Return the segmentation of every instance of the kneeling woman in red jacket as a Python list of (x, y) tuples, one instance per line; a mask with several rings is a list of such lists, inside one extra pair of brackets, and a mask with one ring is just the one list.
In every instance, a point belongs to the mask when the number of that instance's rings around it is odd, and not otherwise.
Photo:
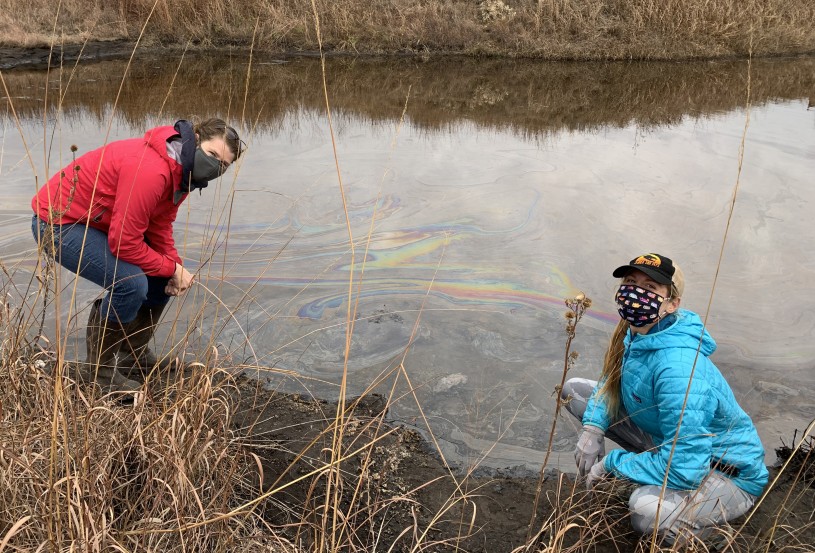
[(116, 141), (81, 156), (52, 177), (33, 198), (32, 233), (44, 251), (67, 269), (103, 287), (109, 293), (94, 302), (89, 317), (87, 331), (87, 360), (98, 383), (110, 391), (133, 392), (140, 386), (116, 370), (117, 353), (132, 355), (139, 368), (150, 368), (158, 362), (147, 346), (169, 297), (183, 295), (195, 279), (184, 267), (174, 244), (172, 228), (179, 206), (193, 189), (206, 187), (208, 182), (219, 177), (240, 156), (243, 144), (235, 130), (219, 119), (209, 119), (194, 126), (186, 120), (148, 130), (144, 137)]

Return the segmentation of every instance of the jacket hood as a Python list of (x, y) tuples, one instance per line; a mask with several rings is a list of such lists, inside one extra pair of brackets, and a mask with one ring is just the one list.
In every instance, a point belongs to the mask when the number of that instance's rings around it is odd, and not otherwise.
[(180, 164), (169, 155), (167, 149), (167, 141), (180, 135), (172, 126), (161, 126), (147, 130), (144, 136), (144, 141), (166, 161), (170, 172), (173, 185), (175, 189), (179, 187), (181, 180)]
[[(196, 142), (192, 124), (185, 120), (179, 120), (172, 126), (163, 126), (154, 128), (147, 131), (144, 136), (145, 142), (162, 157), (166, 160), (170, 169), (174, 192), (173, 203), (178, 204), (183, 197), (195, 188), (203, 188), (208, 184), (192, 180), (191, 176), (196, 146)], [(169, 156), (167, 149), (167, 141), (177, 137), (182, 140), (181, 158), (180, 163)]]
[(644, 335), (637, 335), (632, 338), (631, 332), (626, 338), (626, 344), (630, 343), (632, 348), (643, 350), (653, 350), (662, 349), (667, 347), (684, 348), (696, 350), (701, 342), (700, 353), (706, 357), (712, 354), (716, 349), (716, 342), (704, 327), (701, 319), (697, 314), (680, 308), (676, 313), (673, 323), (665, 329)]
[(171, 126), (161, 126), (150, 129), (145, 133), (144, 138), (145, 142), (163, 158), (172, 164), (178, 164), (175, 160), (170, 157), (167, 151), (167, 141), (172, 138), (180, 135), (178, 131)]
[[(193, 180), (192, 175), (194, 166), (195, 152), (197, 148), (197, 140), (193, 126), (189, 121), (181, 119), (175, 123), (174, 128), (180, 136), (182, 141), (181, 158), (182, 169), (181, 190), (181, 194), (188, 193), (197, 188), (201, 189), (208, 187), (208, 181)], [(179, 196), (177, 193), (174, 202), (178, 203)]]

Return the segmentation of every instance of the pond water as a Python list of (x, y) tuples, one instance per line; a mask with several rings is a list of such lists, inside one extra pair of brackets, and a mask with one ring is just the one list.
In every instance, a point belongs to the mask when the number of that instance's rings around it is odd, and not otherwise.
[[(650, 250), (670, 256), (684, 268), (688, 283), (682, 305), (703, 315), (720, 348), (713, 358), (758, 426), (771, 463), (774, 449), (815, 418), (815, 293), (815, 187), (815, 59), (681, 63), (538, 63), (502, 60), (328, 59), (325, 80), (335, 137), (332, 143), (319, 60), (254, 58), (239, 53), (218, 57), (144, 57), (129, 68), (122, 60), (80, 64), (57, 71), (10, 71), (2, 74), (9, 92), (1, 99), (0, 215), (4, 288), (12, 305), (34, 305), (28, 284), (37, 262), (29, 229), (30, 199), (39, 183), (68, 160), (70, 143), (82, 152), (181, 117), (219, 115), (236, 124), (250, 148), (223, 180), (190, 197), (179, 214), (175, 235), (188, 266), (198, 271), (200, 286), (174, 307), (158, 336), (170, 344), (189, 334), (185, 348), (190, 356), (216, 344), (222, 362), (246, 368), (270, 387), (335, 398), (345, 370), (349, 396), (372, 391), (392, 395), (391, 419), (433, 433), (449, 463), (460, 466), (539, 468), (548, 439), (566, 343), (563, 299), (583, 291), (594, 303), (579, 325), (573, 347), (580, 355), (570, 375), (596, 378), (614, 321), (612, 268)], [(78, 348), (88, 302), (100, 291), (80, 281), (72, 304), (73, 278), (63, 272), (60, 314)], [(576, 423), (563, 417), (558, 423), (552, 465), (571, 469)], [(54, 332), (54, 317), (48, 316), (45, 333)], [(355, 323), (347, 343), (349, 312)]]

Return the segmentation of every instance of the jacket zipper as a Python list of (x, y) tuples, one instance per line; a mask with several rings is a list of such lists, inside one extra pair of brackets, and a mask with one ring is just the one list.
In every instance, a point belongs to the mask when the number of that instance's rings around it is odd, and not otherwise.
[(106, 208), (102, 208), (98, 213), (98, 214), (94, 216), (91, 220), (96, 223), (99, 223), (107, 209)]

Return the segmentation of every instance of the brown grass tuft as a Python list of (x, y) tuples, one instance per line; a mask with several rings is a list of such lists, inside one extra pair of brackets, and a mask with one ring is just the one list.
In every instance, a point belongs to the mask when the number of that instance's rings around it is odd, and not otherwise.
[(260, 550), (282, 551), (282, 541), (269, 550), (270, 535), (250, 512), (227, 518), (217, 517), (238, 508), (253, 491), (247, 482), (254, 460), (235, 442), (230, 426), (232, 381), (224, 372), (198, 366), (186, 377), (180, 376), (157, 397), (143, 398), (130, 407), (109, 396), (101, 397), (94, 388), (78, 385), (68, 377), (67, 367), (54, 364), (51, 355), (21, 346), (13, 326), (18, 312), (6, 305), (2, 319), (4, 335), (0, 376), (5, 385), (0, 388), (0, 522), (0, 533), (16, 551), (55, 550), (233, 551)]

